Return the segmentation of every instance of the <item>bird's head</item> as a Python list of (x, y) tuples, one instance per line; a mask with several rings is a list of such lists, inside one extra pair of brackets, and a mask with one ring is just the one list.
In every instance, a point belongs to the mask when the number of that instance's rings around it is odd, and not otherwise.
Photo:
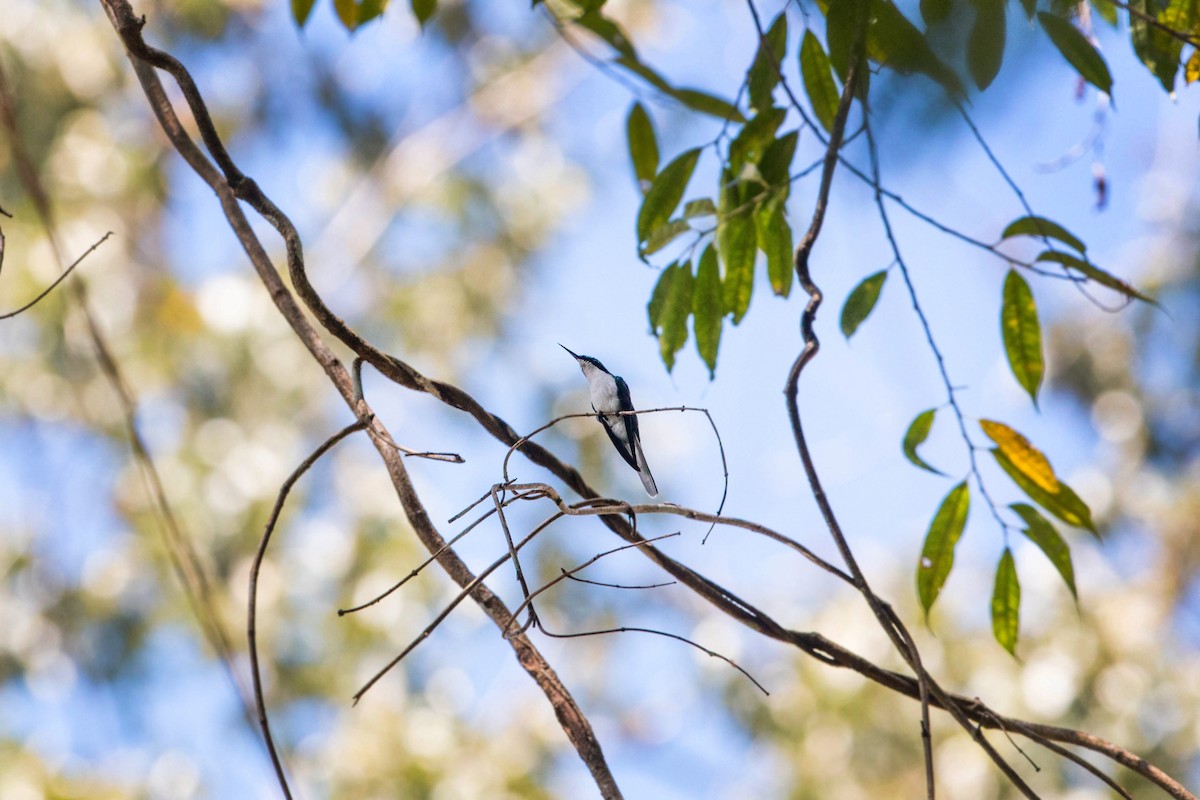
[(588, 376), (589, 372), (597, 370), (606, 374), (610, 374), (599, 360), (589, 356), (577, 354), (560, 343), (560, 346), (574, 358), (584, 375)]

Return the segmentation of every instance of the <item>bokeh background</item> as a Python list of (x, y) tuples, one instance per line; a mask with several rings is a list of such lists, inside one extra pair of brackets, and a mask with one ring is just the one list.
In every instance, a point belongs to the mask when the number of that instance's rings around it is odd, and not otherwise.
[[(1130, 51), (1127, 30), (1095, 29), (1115, 77), (1115, 108), (1086, 90), (1050, 45), (1012, 13), (1006, 68), (969, 111), (1034, 208), (1084, 237), (1095, 262), (1138, 283), (1163, 304), (1105, 310), (1063, 281), (1032, 281), (1048, 334), (1049, 381), (1037, 412), (1007, 371), (998, 331), (1004, 264), (891, 207), (898, 238), (967, 415), (1007, 420), (1043, 449), (1103, 522), (1105, 542), (1071, 531), (1079, 605), (1038, 550), (1013, 540), (1024, 598), (1017, 660), (992, 641), (987, 605), (1003, 535), (977, 502), (930, 629), (922, 628), (912, 580), (923, 534), (950, 481), (913, 469), (898, 446), (909, 420), (946, 400), (933, 357), (895, 273), (872, 316), (848, 344), (835, 327), (841, 300), (858, 281), (892, 262), (868, 187), (840, 172), (813, 266), (827, 299), (817, 327), (825, 345), (801, 384), (803, 416), (833, 503), (869, 576), (916, 630), (926, 665), (948, 685), (1015, 716), (1088, 730), (1137, 751), (1192, 786), (1200, 785), (1200, 235), (1197, 225), (1197, 89), (1167, 97)], [(599, 358), (629, 381), (639, 407), (704, 405), (719, 425), (731, 475), (725, 512), (768, 524), (834, 557), (795, 456), (780, 390), (798, 347), (799, 297), (773, 298), (761, 281), (745, 322), (725, 331), (715, 382), (690, 347), (668, 375), (644, 316), (657, 271), (635, 259), (636, 190), (624, 145), (625, 113), (635, 96), (651, 108), (665, 157), (713, 139), (720, 127), (584, 60), (538, 8), (489, 0), (446, 1), (423, 32), (403, 3), (351, 36), (323, 1), (300, 31), (283, 0), (139, 2), (149, 40), (179, 57), (195, 76), (239, 165), (294, 219), (304, 239), (311, 278), (331, 307), (382, 348), (463, 387), (521, 431), (587, 407), (584, 381), (557, 342)], [(81, 313), (61, 291), (0, 329), (0, 798), (220, 798), (277, 796), (272, 769), (222, 666), (204, 641), (166, 556), (161, 521), (129, 449), (116, 396), (97, 366)], [(14, 90), (20, 131), (51, 197), (68, 259), (114, 231), (77, 273), (137, 399), (137, 418), (178, 519), (212, 575), (218, 615), (242, 654), (248, 565), (280, 483), (311, 449), (351, 418), (269, 303), (208, 190), (166, 145), (100, 5), (62, 0), (0, 0), (0, 61)], [(340, 618), (335, 610), (367, 598), (409, 572), (423, 558), (374, 452), (352, 439), (323, 460), (292, 494), (260, 585), (260, 629), (273, 723), (301, 797), (583, 798), (596, 792), (545, 703), (490, 624), (468, 603), (354, 708), (349, 697), (456, 593), (434, 570), (370, 610)], [(923, 791), (917, 705), (743, 631), (675, 586), (635, 591), (569, 583), (544, 598), (541, 613), (558, 632), (637, 624), (684, 635), (736, 659), (772, 692), (767, 698), (732, 669), (674, 641), (635, 633), (539, 642), (591, 718), (629, 798), (908, 797)], [(945, 223), (988, 242), (1023, 209), (972, 137), (927, 81), (881, 76), (873, 90), (885, 185)], [(859, 597), (796, 557), (732, 529), (716, 530), (642, 519), (647, 535), (682, 531), (662, 547), (795, 628), (818, 631), (887, 666), (899, 663)], [(646, 58), (676, 82), (733, 97), (758, 43), (745, 4), (725, 0), (611, 4)], [(408, 462), (435, 522), (447, 520), (498, 481), (504, 450), (455, 411), (367, 374), (365, 392), (403, 445), (461, 453), (467, 463)], [(699, 415), (656, 414), (642, 419), (647, 453), (665, 500), (712, 511), (723, 489), (716, 441)], [(1, 310), (21, 304), (58, 275), (51, 247), (15, 171), (12, 141), (0, 138), (0, 206), (7, 210)], [(593, 421), (575, 419), (542, 437), (612, 495), (638, 499), (641, 489)], [(983, 754), (944, 717), (934, 716), (939, 785), (950, 798), (1009, 796)], [(578, 520), (551, 527), (527, 558), (543, 580), (617, 543), (597, 522)], [(1039, 775), (999, 735), (992, 740), (1048, 797), (1108, 797), (1096, 780), (1031, 747)], [(921, 452), (956, 480), (967, 470), (964, 445), (946, 416)], [(596, 564), (588, 577), (629, 585), (662, 578), (634, 552)], [(460, 549), (477, 568), (504, 551), (499, 529), (484, 524)], [(793, 3), (786, 70), (796, 83), (798, 32), (820, 14)], [(792, 224), (804, 227), (816, 189), (815, 175), (792, 188)], [(999, 503), (1020, 499), (1001, 473), (984, 468)], [(712, 156), (702, 162), (689, 197), (717, 184)], [(795, 165), (820, 157), (819, 143), (804, 132)], [(521, 597), (511, 575), (492, 582), (514, 607)], [(514, 512), (516, 526), (536, 524), (545, 508)], [(544, 471), (516, 461), (518, 479), (546, 480)], [(259, 228), (281, 264), (283, 248), (264, 224)]]

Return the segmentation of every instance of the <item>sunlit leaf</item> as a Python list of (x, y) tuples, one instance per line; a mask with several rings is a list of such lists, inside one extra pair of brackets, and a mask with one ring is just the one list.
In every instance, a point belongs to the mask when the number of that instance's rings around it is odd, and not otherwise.
[(1053, 493), (1058, 491), (1059, 482), (1047, 458), (1022, 435), (1004, 423), (982, 418), (979, 423), (982, 430), (998, 446), (1001, 451), (1020, 472), (1045, 491)]
[(839, 102), (839, 92), (832, 75), (830, 62), (819, 40), (810, 30), (806, 30), (800, 50), (800, 59), (801, 73), (806, 92), (815, 115), (823, 128), (829, 131), (833, 124)]
[(954, 549), (964, 530), (969, 511), (969, 488), (965, 481), (955, 486), (943, 500), (930, 525), (924, 543), (917, 571), (917, 584), (920, 601), (927, 617), (953, 567)]
[(1119, 23), (1117, 11), (1117, 7), (1109, 0), (1091, 0), (1091, 4), (1098, 15), (1114, 28), (1118, 27)]
[(1139, 16), (1138, 11), (1152, 18), (1157, 17), (1166, 24), (1170, 24), (1157, 14), (1158, 4), (1145, 0), (1129, 0), (1131, 37), (1134, 50), (1137, 56), (1160, 82), (1166, 92), (1173, 92), (1183, 43), (1178, 39)]
[(701, 151), (697, 147), (680, 154), (658, 174), (643, 199), (637, 222), (638, 242), (646, 242), (651, 232), (668, 221), (680, 202), (695, 168)]
[(674, 273), (669, 282), (661, 314), (661, 331), (659, 335), (660, 354), (669, 372), (673, 369), (676, 355), (686, 342), (688, 336), (687, 321), (692, 309), (693, 278), (690, 263), (680, 263), (671, 268)]
[(872, 311), (879, 297), (887, 276), (886, 271), (880, 271), (869, 276), (862, 281), (851, 291), (842, 307), (840, 323), (841, 329), (846, 338), (850, 338)]
[(627, 117), (627, 139), (630, 158), (639, 187), (644, 194), (648, 191), (657, 173), (659, 161), (659, 153), (656, 136), (652, 121), (641, 103), (634, 102)]
[[(359, 5), (357, 23), (360, 27), (364, 24), (373, 20), (382, 15), (388, 4), (388, 0), (360, 0)], [(433, 8), (437, 0), (425, 0), (429, 7), (426, 17), (422, 19), (418, 17), (423, 28), (424, 23), (433, 12)], [(414, 2), (414, 11), (416, 11), (416, 3)]]
[(693, 329), (698, 352), (709, 370), (711, 380), (714, 376), (724, 316), (724, 306), (717, 254), (711, 243), (706, 248), (700, 258), (692, 297), (693, 321)]
[(654, 229), (650, 234), (641, 252), (642, 256), (652, 255), (665, 247), (680, 236), (692, 230), (686, 219), (673, 219)]
[(701, 217), (715, 216), (717, 212), (716, 206), (710, 198), (702, 198), (689, 201), (684, 205), (683, 215), (685, 219), (691, 219)]
[(603, 15), (598, 7), (587, 11), (575, 19), (575, 23), (597, 35), (615, 49), (625, 59), (641, 64), (631, 41), (619, 25)]
[(1052, 524), (1034, 507), (1024, 503), (1012, 503), (1009, 507), (1020, 516), (1026, 526), (1023, 532), (1049, 559), (1066, 583), (1073, 597), (1077, 598), (1073, 567), (1069, 546)]
[(1116, 291), (1127, 297), (1139, 299), (1157, 306), (1157, 301), (1141, 292), (1126, 282), (1097, 267), (1086, 260), (1067, 253), (1048, 250), (1038, 254), (1036, 261), (1058, 263), (1082, 273), (1087, 278)]
[(1189, 85), (1200, 80), (1200, 48), (1192, 52), (1187, 62), (1185, 68), (1185, 82)]
[(998, 73), (1002, 62), (1006, 39), (1006, 27), (1005, 0), (976, 0), (975, 5), (976, 16), (969, 38), (967, 47), (968, 65), (972, 78), (981, 90), (987, 89)]
[(334, 0), (334, 8), (337, 16), (347, 30), (354, 31), (358, 23), (358, 7), (355, 0)]
[(673, 88), (668, 93), (687, 107), (693, 110), (708, 114), (722, 120), (737, 122), (745, 122), (745, 118), (731, 102), (707, 92), (688, 88)]
[(782, 198), (776, 197), (761, 206), (756, 212), (755, 218), (758, 246), (766, 255), (768, 278), (774, 294), (785, 297), (789, 295), (793, 277), (793, 240), (791, 228), (787, 221)]
[(1014, 270), (1010, 270), (1004, 284), (1001, 317), (1002, 333), (1005, 351), (1010, 368), (1017, 381), (1027, 391), (1036, 408), (1038, 400), (1038, 394), (1044, 373), (1044, 358), (1042, 348), (1041, 333), (1036, 304), (1028, 283)]
[(1086, 252), (1086, 246), (1084, 242), (1065, 228), (1049, 219), (1032, 215), (1021, 217), (1013, 221), (1004, 229), (1001, 238), (1005, 239), (1017, 236), (1028, 236), (1042, 238), (1052, 238), (1064, 243), (1082, 254)]
[(291, 9), (293, 17), (297, 25), (302, 28), (305, 26), (310, 16), (316, 0), (291, 0)]
[(1102, 91), (1111, 95), (1112, 91), (1112, 77), (1108, 67), (1102, 56), (1080, 31), (1069, 21), (1051, 13), (1038, 12), (1037, 16), (1043, 28), (1055, 46), (1081, 77)]
[(936, 413), (936, 409), (929, 409), (917, 415), (910, 424), (903, 438), (902, 449), (905, 456), (911, 463), (918, 467), (940, 475), (944, 474), (926, 462), (917, 452), (917, 448), (927, 439), (932, 427)]
[(1090, 510), (1072, 489), (1060, 480), (1057, 480), (1057, 491), (1049, 492), (1023, 472), (998, 448), (992, 448), (991, 453), (1000, 466), (1027, 496), (1043, 508), (1061, 520), (1071, 525), (1087, 529), (1099, 538), (1099, 534), (1092, 519)]
[(1014, 656), (1019, 632), (1020, 587), (1013, 557), (1010, 549), (1006, 547), (997, 568), (991, 605), (991, 612), (994, 636), (997, 642)]
[(760, 45), (748, 74), (748, 92), (751, 107), (760, 112), (773, 106), (773, 93), (779, 79), (779, 65), (786, 52), (787, 44), (787, 21), (785, 13), (780, 13), (773, 22)]

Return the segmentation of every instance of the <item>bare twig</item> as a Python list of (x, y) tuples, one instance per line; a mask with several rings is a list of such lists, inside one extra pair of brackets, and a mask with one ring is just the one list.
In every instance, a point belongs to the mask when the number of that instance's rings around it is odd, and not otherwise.
[(346, 427), (325, 441), (299, 465), (283, 483), (266, 524), (250, 569), (247, 617), (247, 636), (257, 718), (282, 792), (289, 800), (292, 796), (286, 777), (284, 767), (272, 737), (263, 693), (257, 643), (257, 590), (260, 571), (274, 529), (287, 498), (293, 486), (316, 461), (343, 439), (356, 432), (365, 429), (367, 423), (360, 420)]
[[(47, 296), (73, 272), (75, 268), (111, 236), (113, 232), (107, 232), (74, 261), (48, 286), (34, 298), (22, 306), (12, 311), (0, 314), (0, 320), (14, 317), (30, 309)], [(3, 236), (0, 232), (0, 265), (3, 261)]]

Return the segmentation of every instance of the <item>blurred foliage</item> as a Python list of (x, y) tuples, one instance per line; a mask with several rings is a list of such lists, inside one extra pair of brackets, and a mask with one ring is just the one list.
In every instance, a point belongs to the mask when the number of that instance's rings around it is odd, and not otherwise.
[[(329, 289), (369, 338), (451, 377), (470, 364), (465, 345), (504, 339), (536, 254), (587, 194), (587, 175), (563, 153), (546, 118), (567, 59), (550, 25), (517, 24), (485, 3), (412, 1), (420, 27), (380, 1), (291, 2), (290, 12), (304, 29), (284, 41), (276, 0), (141, 2), (156, 43), (193, 67), (236, 158), (269, 189), (295, 206), (318, 286)], [(18, 128), (50, 195), (69, 259), (111, 230), (117, 234), (80, 268), (104, 330), (139, 401), (138, 417), (174, 508), (214, 579), (217, 617), (240, 644), (249, 561), (281, 480), (345, 415), (327, 405), (325, 380), (274, 312), (212, 206), (157, 131), (106, 18), (94, 4), (5, 0), (0, 56), (18, 99)], [(164, 554), (160, 520), (128, 450), (119, 407), (69, 295), (59, 291), (30, 313), (0, 325), (0, 434), (4, 442), (0, 516), (0, 793), (6, 799), (213, 796), (246, 775), (203, 750), (159, 741), (155, 707), (165, 694), (176, 718), (217, 703), (195, 735), (244, 745), (254, 737), (222, 687), (191, 690), (190, 673), (217, 674)], [(469, 610), (445, 634), (449, 642), (388, 677), (353, 711), (346, 701), (368, 675), (411, 639), (450, 596), (443, 580), (426, 576), (374, 610), (338, 619), (332, 610), (373, 596), (421, 561), (388, 485), (367, 450), (346, 444), (300, 484), (289, 504), (259, 588), (269, 705), (290, 767), (313, 797), (550, 797), (557, 758), (573, 758), (539, 697), (514, 692), (494, 714), (480, 719), (470, 701), (509, 653)], [(1125, 322), (1055, 327), (1049, 338), (1059, 375), (1089, 408), (1110, 445), (1114, 506), (1104, 514), (1119, 536), (1148, 536), (1161, 550), (1152, 572), (1112, 581), (1079, 622), (1061, 581), (1031, 542), (1014, 545), (1026, 592), (1041, 598), (1023, 641), (1022, 663), (1000, 660), (986, 637), (957, 637), (972, 621), (948, 620), (939, 640), (921, 641), (930, 668), (1012, 713), (1098, 730), (1178, 773), (1197, 750), (1195, 650), (1162, 659), (1184, 601), (1197, 595), (1200, 330), (1171, 328), (1147, 305)], [(638, 13), (625, 8), (616, 21), (578, 4), (557, 3), (552, 11), (613, 49), (613, 65), (688, 109), (731, 121), (723, 140), (721, 184), (693, 199), (662, 176), (678, 156), (661, 153), (650, 114), (629, 117), (631, 157), (647, 201), (643, 256), (690, 231), (706, 242), (694, 261), (674, 258), (652, 316), (668, 365), (687, 341), (690, 317), (703, 361), (714, 371), (723, 320), (747, 314), (758, 251), (775, 294), (788, 295), (791, 231), (783, 215), (797, 138), (773, 105), (772, 52), (756, 51), (740, 106), (659, 76), (630, 43)], [(804, 659), (755, 665), (781, 689), (765, 702), (743, 682), (682, 659), (676, 681), (698, 683), (772, 758), (777, 796), (828, 797), (831, 780), (848, 796), (915, 796), (922, 783), (912, 735), (915, 704)], [(51, 249), (15, 171), (11, 142), (0, 142), (0, 203), (7, 246), (2, 286), (7, 305), (35, 294), (57, 274)], [(625, 645), (582, 639), (579, 692), (633, 742), (670, 728), (615, 682)], [(595, 629), (644, 611), (643, 594), (566, 591), (539, 609), (557, 630)], [(366, 23), (391, 26), (382, 47), (420, 49), (415, 65), (437, 64), (436, 76), (364, 88), (347, 53), (366, 46)], [(961, 734), (937, 723), (939, 778), (951, 796), (1003, 796), (996, 778)], [(801, 61), (814, 113), (828, 127), (833, 70), (845, 69), (846, 52), (773, 23), (771, 35)], [(953, 85), (942, 59), (960, 4), (949, 8), (919, 47), (906, 27), (897, 51), (875, 41), (874, 60)], [(871, 621), (854, 619), (856, 598), (837, 597), (808, 625), (870, 640)], [(996, 42), (972, 35), (969, 74), (982, 86), (994, 77)], [(1163, 49), (1181, 64), (1196, 53), (1150, 37), (1138, 52), (1166, 87)], [(1189, 270), (1163, 273), (1154, 294), (1200, 294), (1195, 257)], [(548, 544), (530, 562), (547, 578), (578, 552)], [(331, 44), (312, 16), (331, 12), (359, 38)], [(849, 333), (866, 319), (884, 282), (881, 276), (851, 306)], [(598, 472), (608, 444), (591, 428), (580, 459)], [(1186, 382), (1139, 371), (1162, 360), (1190, 366)], [(665, 593), (668, 619), (690, 623), (700, 612)], [(1095, 65), (1068, 34), (1068, 49), (1096, 82)], [(252, 780), (270, 788), (266, 765), (253, 753)], [(117, 733), (98, 744), (82, 734), (91, 724)], [(1076, 568), (1084, 588), (1103, 565)], [(1070, 769), (1055, 778), (1063, 788), (1082, 783)], [(204, 655), (188, 662), (184, 640)]]

